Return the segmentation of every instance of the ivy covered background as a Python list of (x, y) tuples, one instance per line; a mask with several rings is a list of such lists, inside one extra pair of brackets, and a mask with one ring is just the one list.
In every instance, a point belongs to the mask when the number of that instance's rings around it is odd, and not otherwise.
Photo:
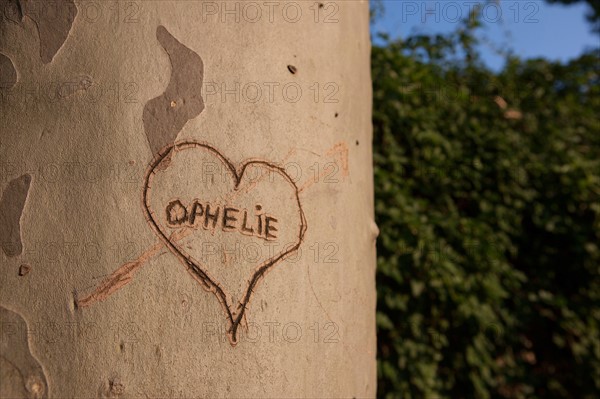
[[(600, 58), (597, 48), (563, 64), (542, 59), (522, 60), (508, 55), (506, 67), (495, 73), (484, 65), (476, 48), (482, 23), (473, 15), (448, 35), (411, 36), (398, 41), (383, 37), (372, 51), (374, 149), (376, 217), (381, 233), (378, 242), (378, 391), (382, 398), (599, 398), (600, 392)], [(589, 15), (593, 25), (598, 19), (598, 2), (590, 1), (597, 13)]]

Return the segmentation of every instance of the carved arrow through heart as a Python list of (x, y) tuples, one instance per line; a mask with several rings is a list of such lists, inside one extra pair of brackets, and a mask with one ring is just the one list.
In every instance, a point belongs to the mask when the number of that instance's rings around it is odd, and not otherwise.
[[(153, 159), (146, 173), (143, 192), (143, 206), (146, 218), (156, 234), (201, 285), (216, 296), (226, 313), (228, 324), (227, 334), (232, 345), (237, 344), (237, 331), (253, 292), (261, 279), (273, 266), (298, 250), (302, 242), (307, 226), (299, 198), (297, 186), (284, 169), (265, 161), (255, 160), (246, 161), (238, 168), (213, 147), (203, 143), (187, 141), (168, 146)], [(216, 244), (258, 249), (258, 257), (244, 257), (232, 266), (222, 259), (209, 258), (215, 253), (206, 249), (215, 247)], [(268, 256), (261, 256), (260, 243), (270, 247)], [(183, 239), (173, 240), (173, 233), (182, 233)], [(276, 246), (283, 247), (281, 251), (273, 253)]]

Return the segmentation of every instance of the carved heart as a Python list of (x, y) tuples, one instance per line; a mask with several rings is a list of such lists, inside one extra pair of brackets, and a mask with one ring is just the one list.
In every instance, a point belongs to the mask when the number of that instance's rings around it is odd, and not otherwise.
[(166, 147), (152, 162), (146, 174), (143, 195), (143, 203), (147, 219), (155, 232), (172, 253), (176, 255), (193, 277), (206, 289), (214, 293), (223, 307), (229, 324), (228, 335), (233, 346), (237, 341), (236, 332), (252, 294), (260, 280), (269, 269), (299, 248), (306, 230), (306, 222), (299, 199), (296, 185), (283, 169), (265, 161), (254, 160), (243, 163), (238, 169), (215, 149), (208, 145), (196, 142), (182, 142)]

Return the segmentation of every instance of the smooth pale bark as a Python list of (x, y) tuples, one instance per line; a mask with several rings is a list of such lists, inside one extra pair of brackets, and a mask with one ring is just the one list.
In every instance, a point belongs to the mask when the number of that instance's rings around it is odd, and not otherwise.
[(368, 1), (319, 2), (211, 2), (189, 1), (109, 2), (59, 2), (59, 18), (34, 2), (4, 1), (0, 34), (1, 71), (0, 134), (2, 250), (0, 254), (0, 396), (5, 397), (374, 397), (376, 388), (375, 341), (375, 239), (378, 231), (373, 219), (369, 12)]

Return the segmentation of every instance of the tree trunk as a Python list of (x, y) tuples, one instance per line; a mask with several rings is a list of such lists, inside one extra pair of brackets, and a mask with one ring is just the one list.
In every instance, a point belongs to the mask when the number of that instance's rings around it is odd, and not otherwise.
[(371, 397), (375, 395), (375, 227), (372, 196), (369, 2), (202, 2), (198, 1), (98, 2), (0, 0), (1, 154), (0, 251), (0, 397)]

